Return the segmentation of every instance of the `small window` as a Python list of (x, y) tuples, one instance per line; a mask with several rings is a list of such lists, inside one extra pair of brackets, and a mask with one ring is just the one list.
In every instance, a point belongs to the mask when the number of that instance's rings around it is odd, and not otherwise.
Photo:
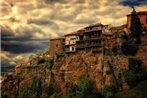
[(74, 51), (74, 47), (72, 47), (72, 51)]
[(56, 44), (56, 47), (58, 47), (58, 44)]

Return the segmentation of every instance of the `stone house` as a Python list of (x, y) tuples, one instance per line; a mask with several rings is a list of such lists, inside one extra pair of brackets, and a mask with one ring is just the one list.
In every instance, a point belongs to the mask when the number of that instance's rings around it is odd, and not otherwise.
[(59, 37), (61, 38), (55, 38), (50, 40), (50, 47), (49, 54), (52, 56), (57, 55), (55, 54), (60, 54), (64, 52), (64, 50), (65, 38), (63, 37)]
[(73, 32), (73, 33), (66, 34), (65, 37), (65, 48), (64, 46), (65, 50), (65, 53), (75, 53), (76, 51), (76, 42), (79, 40), (77, 36), (76, 35), (77, 32)]
[[(143, 28), (147, 28), (147, 11), (140, 11), (135, 13), (137, 14), (139, 18)], [(130, 28), (131, 24), (131, 14), (126, 15), (127, 17), (127, 28)]]
[[(111, 40), (112, 40), (111, 46), (113, 47), (110, 47), (118, 54), (122, 53), (121, 52), (122, 38), (122, 36), (127, 35), (128, 31), (127, 33), (127, 25), (125, 24), (120, 26), (115, 27), (111, 27), (110, 30), (110, 31), (113, 36)], [(115, 49), (116, 50), (114, 50), (114, 49)], [(112, 51), (112, 50), (111, 49), (111, 51)]]
[(104, 51), (103, 51), (105, 55), (111, 55), (113, 51), (113, 47), (115, 46), (116, 42), (116, 38), (114, 33), (110, 32), (107, 32), (103, 33), (103, 47)]
[(79, 40), (78, 39), (77, 43), (76, 47), (78, 51), (82, 50), (96, 52), (101, 52), (102, 50), (102, 31), (103, 25), (99, 23), (94, 25), (93, 25), (85, 27), (85, 28), (78, 31), (79, 32), (75, 34), (78, 36)]

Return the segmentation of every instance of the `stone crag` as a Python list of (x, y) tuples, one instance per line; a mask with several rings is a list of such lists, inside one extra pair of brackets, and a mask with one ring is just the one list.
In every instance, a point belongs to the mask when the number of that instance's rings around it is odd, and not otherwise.
[[(53, 94), (53, 92), (61, 92), (66, 95), (69, 87), (73, 84), (77, 84), (81, 78), (82, 77), (88, 76), (94, 83), (95, 84), (98, 91), (102, 91), (104, 85), (108, 85), (114, 87), (116, 87), (121, 90), (126, 89), (128, 88), (127, 83), (124, 81), (123, 72), (128, 69), (128, 58), (131, 56), (117, 55), (107, 55), (107, 56), (100, 53), (95, 54), (91, 52), (79, 52), (75, 54), (61, 56), (54, 59), (54, 64), (52, 68), (50, 70), (48, 67), (48, 62), (44, 62), (43, 64), (34, 65), (22, 66), (20, 67), (21, 69), (18, 74), (16, 71), (13, 71), (11, 75), (6, 76), (6, 77), (2, 83), (2, 94), (8, 95), (9, 97), (13, 98), (17, 96), (18, 96), (22, 97), (24, 94), (26, 89), (31, 92), (36, 92), (33, 85), (35, 83), (40, 83), (41, 81), (41, 91), (39, 88), (39, 90), (41, 94), (41, 98), (47, 98), (47, 96), (49, 96)], [(141, 46), (138, 52), (134, 57), (141, 59), (143, 61), (143, 65), (146, 69), (147, 59), (147, 51), (146, 53), (147, 47), (145, 46)], [(30, 94), (31, 98), (35, 98), (35, 95), (31, 95)], [(41, 80), (40, 82), (35, 82), (38, 81)]]

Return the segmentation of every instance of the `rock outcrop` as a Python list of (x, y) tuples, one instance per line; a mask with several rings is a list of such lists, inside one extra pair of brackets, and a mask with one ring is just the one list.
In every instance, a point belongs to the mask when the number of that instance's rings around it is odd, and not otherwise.
[[(34, 65), (29, 64), (25, 66), (20, 66), (18, 67), (22, 69), (21, 70), (12, 72), (12, 74), (7, 76), (6, 77), (2, 83), (2, 94), (7, 95), (12, 98), (19, 96), (21, 97), (26, 94), (25, 90), (31, 91), (34, 90), (34, 86), (32, 86), (36, 83), (40, 83), (36, 85), (38, 86), (40, 84), (41, 88), (34, 91), (35, 92), (37, 91), (41, 93), (41, 98), (46, 98), (46, 96), (50, 96), (54, 92), (62, 92), (63, 94), (67, 94), (68, 88), (73, 84), (77, 84), (81, 78), (82, 77), (88, 76), (94, 83), (99, 91), (102, 91), (104, 85), (108, 85), (114, 87), (114, 86), (120, 89), (127, 89), (128, 87), (126, 82), (124, 81), (123, 72), (128, 69), (128, 60), (129, 56), (119, 55), (107, 55), (107, 56), (100, 53), (95, 54), (91, 52), (79, 52), (75, 54), (66, 55), (59, 57), (57, 57), (54, 61), (53, 67), (50, 70), (48, 67), (48, 61), (42, 64)], [(147, 61), (147, 47), (145, 46), (140, 46), (140, 48), (138, 52), (135, 56), (135, 57), (140, 59), (143, 61), (143, 65), (146, 69)], [(29, 95), (32, 97), (30, 98), (35, 98), (35, 95)]]

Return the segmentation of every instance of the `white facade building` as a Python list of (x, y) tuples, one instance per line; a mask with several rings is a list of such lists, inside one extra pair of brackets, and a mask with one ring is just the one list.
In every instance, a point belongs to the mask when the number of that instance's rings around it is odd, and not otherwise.
[(73, 33), (72, 33), (65, 35), (65, 52), (68, 53), (72, 52), (76, 52), (76, 47), (75, 44), (76, 46), (76, 41), (80, 40), (79, 39), (76, 35), (76, 32), (75, 32)]

